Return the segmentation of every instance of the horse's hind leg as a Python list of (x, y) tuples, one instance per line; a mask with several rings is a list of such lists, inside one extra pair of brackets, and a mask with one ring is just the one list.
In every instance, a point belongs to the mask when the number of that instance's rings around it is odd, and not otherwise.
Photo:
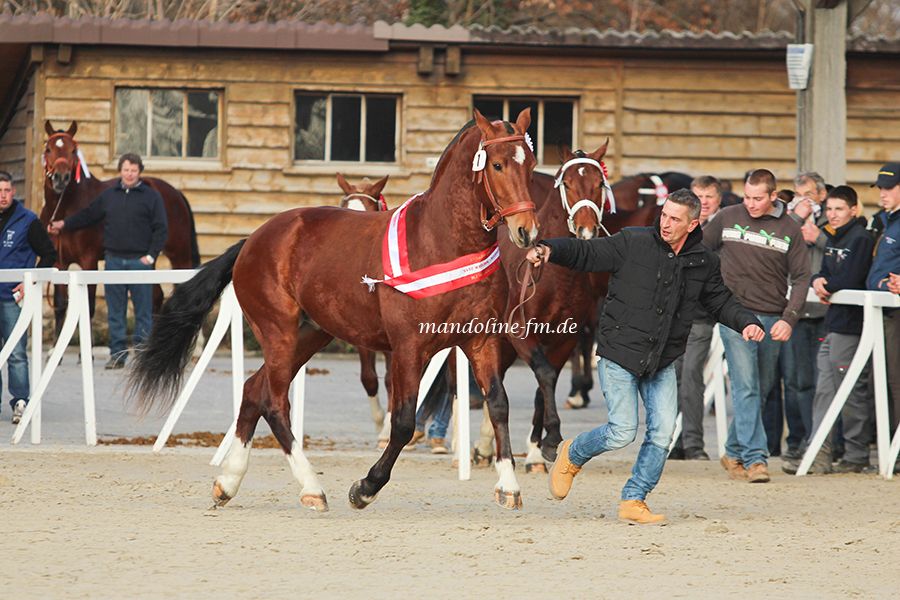
[(260, 416), (260, 408), (263, 398), (267, 394), (265, 378), (266, 369), (264, 364), (263, 367), (251, 376), (244, 384), (243, 395), (236, 427), (236, 437), (222, 465), (222, 472), (215, 480), (212, 493), (215, 506), (223, 506), (236, 495), (248, 467), (253, 435)]
[(328, 511), (326, 496), (313, 468), (302, 449), (302, 443), (298, 443), (291, 430), (289, 391), (290, 385), (302, 365), (333, 339), (331, 335), (310, 324), (304, 324), (298, 331), (284, 332), (273, 342), (273, 336), (268, 336), (265, 350), (268, 390), (269, 394), (262, 406), (262, 414), (286, 456), (292, 473), (301, 486), (300, 505), (321, 512)]

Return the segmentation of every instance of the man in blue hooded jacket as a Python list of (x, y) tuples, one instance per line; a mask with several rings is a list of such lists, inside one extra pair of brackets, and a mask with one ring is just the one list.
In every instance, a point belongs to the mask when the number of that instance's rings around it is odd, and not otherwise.
[[(56, 261), (57, 255), (52, 243), (36, 215), (16, 199), (12, 177), (8, 172), (0, 171), (0, 269), (34, 268), (36, 259), (41, 257), (37, 267), (52, 267)], [(13, 410), (12, 423), (17, 424), (22, 416), (30, 394), (27, 353), (26, 355), (27, 335), (23, 335), (13, 350), (8, 361), (8, 388), (12, 397), (10, 401)], [(11, 333), (19, 317), (23, 288), (22, 283), (0, 283), (0, 343), (4, 343)]]

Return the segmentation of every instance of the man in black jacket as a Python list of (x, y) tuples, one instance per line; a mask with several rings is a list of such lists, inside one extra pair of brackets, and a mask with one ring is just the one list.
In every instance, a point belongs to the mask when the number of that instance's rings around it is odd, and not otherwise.
[[(112, 187), (105, 190), (87, 207), (69, 218), (52, 222), (49, 227), (50, 233), (57, 233), (64, 229), (73, 230), (91, 226), (105, 218), (103, 239), (106, 270), (152, 270), (156, 259), (167, 241), (167, 217), (163, 201), (159, 193), (139, 179), (144, 165), (137, 154), (123, 154), (119, 161), (120, 180)], [(133, 339), (136, 346), (149, 335), (152, 322), (152, 286), (148, 284), (132, 284), (114, 285), (105, 285), (110, 340), (110, 358), (106, 365), (107, 370), (124, 367), (127, 354), (126, 329), (127, 295), (130, 291), (135, 315), (135, 327)]]
[(678, 409), (674, 361), (683, 353), (692, 322), (702, 309), (730, 328), (742, 332), (744, 339), (759, 341), (765, 336), (758, 320), (734, 299), (721, 278), (718, 257), (703, 245), (699, 225), (700, 203), (693, 191), (679, 190), (668, 197), (656, 226), (627, 228), (612, 237), (587, 240), (564, 238), (545, 240), (526, 255), (535, 266), (548, 261), (574, 270), (612, 273), (607, 297), (599, 323), (598, 376), (609, 413), (609, 423), (561, 443), (550, 476), (550, 491), (556, 499), (566, 498), (576, 474), (589, 459), (604, 452), (624, 447), (635, 439), (638, 426), (638, 392), (643, 399), (647, 415), (647, 431), (630, 478), (623, 489), (619, 509), (619, 519), (644, 524), (663, 522), (665, 516), (651, 512), (644, 501), (660, 479), (671, 443)]
[[(872, 260), (874, 240), (866, 228), (866, 219), (859, 216), (858, 196), (850, 186), (837, 186), (827, 195), (825, 212), (829, 224), (822, 229), (827, 238), (820, 270), (812, 278), (813, 289), (822, 302), (827, 304), (830, 295), (841, 290), (866, 288), (866, 279)], [(835, 304), (828, 307), (823, 321), (827, 333), (817, 353), (818, 375), (812, 409), (812, 428), (809, 434), (810, 439), (820, 426), (854, 356), (861, 337), (863, 321), (863, 308), (858, 306)], [(831, 436), (827, 437), (809, 471), (810, 474), (827, 474), (835, 470), (842, 472), (861, 472), (869, 466), (869, 444), (872, 432), (873, 399), (868, 392), (869, 366), (867, 362), (854, 385), (841, 411), (845, 450), (844, 456), (836, 467), (832, 468)], [(798, 458), (785, 460), (781, 469), (790, 474), (796, 473), (800, 462)]]

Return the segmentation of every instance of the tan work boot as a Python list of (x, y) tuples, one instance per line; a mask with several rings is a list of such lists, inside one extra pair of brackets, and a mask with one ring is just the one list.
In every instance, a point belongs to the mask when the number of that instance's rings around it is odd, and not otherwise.
[(448, 454), (449, 451), (445, 445), (445, 441), (444, 438), (430, 438), (431, 452), (433, 454)]
[(426, 436), (424, 431), (415, 430), (413, 436), (406, 446), (404, 446), (404, 450), (411, 450), (415, 449), (416, 445)]
[(619, 519), (639, 524), (659, 524), (665, 522), (666, 518), (665, 515), (652, 513), (644, 501), (640, 500), (621, 500), (619, 506), (618, 515)]
[(554, 499), (561, 500), (567, 496), (571, 488), (575, 476), (580, 472), (581, 468), (572, 463), (569, 459), (569, 449), (573, 440), (569, 439), (562, 442), (557, 450), (557, 457), (550, 469), (549, 476), (549, 487), (551, 495)]
[(730, 479), (741, 480), (747, 480), (747, 472), (744, 468), (742, 463), (739, 459), (735, 459), (725, 455), (721, 457), (720, 462), (723, 467), (729, 475)]
[(747, 470), (747, 480), (751, 483), (764, 483), (770, 481), (770, 476), (765, 463), (753, 463)]

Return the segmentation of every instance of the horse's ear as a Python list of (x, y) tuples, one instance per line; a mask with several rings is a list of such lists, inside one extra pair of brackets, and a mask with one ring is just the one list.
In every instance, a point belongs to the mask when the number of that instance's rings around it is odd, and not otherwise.
[(45, 130), (49, 137), (56, 133), (50, 121), (51, 120), (46, 120), (45, 123)]
[(519, 114), (516, 120), (516, 124), (519, 130), (524, 134), (528, 129), (531, 123), (531, 112), (530, 107), (525, 107)]
[(350, 194), (355, 192), (354, 188), (349, 184), (341, 173), (337, 173), (337, 182), (340, 187), (346, 194)]
[(376, 198), (381, 194), (389, 179), (389, 175), (385, 175), (385, 176), (373, 184), (370, 188), (370, 195)]
[(590, 154), (591, 158), (598, 161), (602, 159), (605, 155), (607, 151), (609, 142), (609, 138), (607, 138), (603, 145), (597, 149), (597, 150)]
[(477, 126), (482, 133), (485, 138), (493, 134), (492, 126), (489, 120), (485, 117), (482, 114), (477, 108), (473, 109), (475, 121)]
[(562, 162), (566, 162), (570, 160), (575, 157), (571, 150), (570, 146), (566, 144), (561, 144), (559, 148), (560, 155), (562, 159)]
[(66, 133), (70, 136), (74, 137), (77, 131), (78, 126), (77, 125), (77, 121), (73, 120), (68, 129)]

